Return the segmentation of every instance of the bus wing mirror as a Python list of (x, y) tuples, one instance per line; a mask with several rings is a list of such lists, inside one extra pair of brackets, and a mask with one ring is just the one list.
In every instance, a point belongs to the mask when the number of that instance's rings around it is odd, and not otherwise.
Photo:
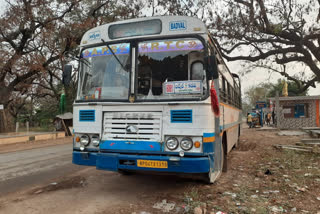
[(64, 64), (63, 71), (63, 76), (62, 81), (63, 85), (68, 86), (70, 84), (71, 80), (72, 65), (68, 64), (66, 64), (65, 66)]
[(208, 56), (206, 60), (207, 62), (207, 67), (206, 65), (208, 72), (208, 77), (211, 79), (217, 79), (219, 77), (218, 72), (217, 64), (215, 56)]

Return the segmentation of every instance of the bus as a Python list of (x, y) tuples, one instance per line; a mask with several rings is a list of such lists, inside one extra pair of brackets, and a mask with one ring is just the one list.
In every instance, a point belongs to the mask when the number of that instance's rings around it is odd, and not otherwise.
[[(240, 134), (241, 112), (241, 90), (239, 77), (229, 71), (204, 23), (197, 18), (182, 16), (163, 16), (140, 18), (114, 22), (96, 27), (86, 32), (81, 39), (77, 94), (73, 108), (73, 164), (93, 166), (100, 170), (117, 171), (126, 174), (137, 171), (194, 175), (200, 175), (207, 183), (213, 183), (226, 169), (227, 163), (226, 158), (231, 149), (237, 145)], [(64, 65), (63, 84), (69, 84), (71, 76), (72, 65)]]

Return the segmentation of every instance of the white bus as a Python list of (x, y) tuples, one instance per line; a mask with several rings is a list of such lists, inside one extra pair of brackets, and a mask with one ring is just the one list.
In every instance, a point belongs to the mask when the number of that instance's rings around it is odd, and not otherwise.
[[(81, 43), (80, 71), (78, 77), (78, 89), (73, 112), (74, 141), (73, 146), (73, 164), (96, 166), (97, 169), (115, 171), (122, 173), (129, 173), (133, 171), (146, 171), (202, 175), (208, 183), (213, 183), (226, 167), (226, 158), (228, 153), (237, 143), (240, 135), (241, 111), (241, 100), (240, 81), (237, 75), (230, 73), (205, 26), (201, 21), (195, 18), (182, 16), (163, 16), (142, 18), (120, 21), (95, 27), (84, 34)], [(72, 67), (67, 65), (64, 70), (64, 83), (68, 84)]]

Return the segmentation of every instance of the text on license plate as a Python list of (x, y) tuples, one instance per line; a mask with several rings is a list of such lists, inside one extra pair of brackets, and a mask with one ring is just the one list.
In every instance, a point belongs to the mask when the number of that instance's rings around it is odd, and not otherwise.
[(137, 166), (140, 167), (155, 168), (168, 168), (168, 166), (167, 161), (160, 161), (144, 160), (137, 160)]

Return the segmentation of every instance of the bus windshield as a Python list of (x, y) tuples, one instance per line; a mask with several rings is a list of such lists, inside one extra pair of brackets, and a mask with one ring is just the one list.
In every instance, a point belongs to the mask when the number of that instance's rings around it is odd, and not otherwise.
[[(199, 39), (193, 38), (180, 38), (178, 39), (172, 39), (152, 40), (142, 41), (137, 44), (138, 48), (136, 62), (135, 91), (137, 100), (148, 100), (199, 99), (204, 97), (208, 94), (208, 90), (206, 74), (204, 67), (204, 45)], [(78, 100), (128, 100), (130, 92), (130, 71), (125, 69), (130, 62), (130, 43), (110, 44), (111, 52), (107, 46), (100, 46), (84, 49), (81, 54), (81, 69), (79, 82)]]
[(137, 98), (140, 100), (150, 100), (196, 98), (200, 98), (207, 94), (207, 82), (206, 73), (203, 65), (204, 59), (204, 47), (201, 41), (195, 38), (180, 38), (178, 39), (170, 39), (146, 41), (140, 42), (138, 45), (137, 86)]
[[(80, 89), (78, 92), (78, 99), (83, 100), (101, 99), (122, 100), (128, 100), (129, 91), (129, 87), (130, 75), (129, 71), (124, 70), (123, 65), (128, 65), (130, 60), (130, 43), (122, 43), (120, 44), (111, 45), (110, 47), (113, 51), (113, 53), (109, 50), (107, 46), (100, 46), (86, 49), (82, 52), (80, 61), (81, 65), (80, 80)], [(116, 57), (112, 54), (114, 53)], [(117, 57), (119, 61), (115, 58)], [(120, 65), (119, 60), (121, 63)]]

